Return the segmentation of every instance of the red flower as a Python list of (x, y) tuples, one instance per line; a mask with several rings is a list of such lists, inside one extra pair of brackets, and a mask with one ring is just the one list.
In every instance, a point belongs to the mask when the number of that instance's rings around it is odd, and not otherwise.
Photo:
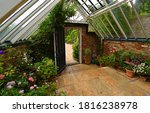
[(5, 76), (6, 75), (0, 74), (0, 80), (2, 80)]
[(34, 82), (34, 81), (33, 77), (29, 77), (28, 79), (30, 82)]

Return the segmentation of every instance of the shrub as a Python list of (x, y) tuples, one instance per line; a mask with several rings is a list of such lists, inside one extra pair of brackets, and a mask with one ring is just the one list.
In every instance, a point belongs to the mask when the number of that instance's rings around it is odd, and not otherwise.
[(108, 55), (110, 56), (104, 55), (99, 57), (98, 58), (99, 64), (103, 66), (109, 66), (114, 67), (115, 63), (115, 56), (113, 55)]
[(57, 74), (57, 68), (52, 60), (46, 57), (47, 58), (45, 58), (40, 62), (35, 63), (35, 67), (37, 71), (37, 74), (39, 78), (38, 79), (46, 80), (50, 78), (51, 77), (52, 77)]
[(73, 46), (73, 58), (78, 61), (79, 59), (79, 45), (78, 41), (76, 41)]

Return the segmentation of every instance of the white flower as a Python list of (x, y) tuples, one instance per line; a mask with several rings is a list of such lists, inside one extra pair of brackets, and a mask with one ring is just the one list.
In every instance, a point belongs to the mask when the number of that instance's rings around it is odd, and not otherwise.
[(24, 90), (20, 90), (19, 93), (22, 94), (24, 93)]
[(18, 85), (21, 85), (21, 82), (18, 82)]
[(34, 87), (37, 87), (37, 85), (34, 85)]
[(8, 84), (7, 89), (12, 89), (14, 87), (10, 85), (9, 86)]
[(34, 86), (31, 86), (30, 89), (31, 90), (35, 88)]

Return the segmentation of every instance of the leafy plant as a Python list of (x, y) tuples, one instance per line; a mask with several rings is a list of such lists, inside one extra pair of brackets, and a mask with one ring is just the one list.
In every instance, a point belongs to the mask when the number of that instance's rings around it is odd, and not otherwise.
[(91, 54), (91, 49), (90, 48), (86, 48), (84, 51), (84, 53), (87, 57), (88, 56)]
[(15, 88), (11, 89), (9, 89), (4, 88), (0, 90), (0, 96), (21, 96), (21, 94), (19, 94), (19, 89)]
[(133, 66), (131, 65), (126, 65), (125, 68), (126, 69), (133, 71)]
[(52, 59), (54, 59), (54, 50), (53, 46), (54, 42), (54, 35), (55, 31), (63, 30), (65, 21), (66, 20), (74, 15), (75, 15), (75, 9), (73, 4), (69, 2), (69, 3), (65, 0), (61, 0), (60, 3), (57, 4), (49, 14), (47, 18), (41, 23), (38, 30), (32, 34), (30, 38), (29, 39), (31, 42), (30, 49), (32, 50), (31, 53), (32, 58), (34, 63), (37, 62), (41, 61), (43, 58), (48, 57)]
[(57, 68), (52, 60), (48, 58), (45, 58), (40, 62), (35, 63), (35, 67), (37, 71), (37, 74), (39, 78), (38, 79), (40, 78), (44, 80), (46, 80), (50, 78), (51, 77), (52, 77), (57, 74)]
[(114, 67), (115, 63), (115, 56), (114, 55), (106, 56), (108, 55), (104, 55), (99, 57), (98, 58), (99, 64), (103, 66), (109, 66)]
[(74, 29), (70, 31), (65, 38), (65, 42), (69, 44), (73, 44), (77, 42), (78, 38), (78, 30), (76, 29)]
[(126, 58), (131, 59), (129, 60), (133, 59), (132, 60), (136, 58), (136, 55), (131, 51), (124, 51), (121, 56), (122, 60), (126, 60)]
[(79, 59), (79, 44), (78, 39), (73, 45), (73, 58), (78, 61)]

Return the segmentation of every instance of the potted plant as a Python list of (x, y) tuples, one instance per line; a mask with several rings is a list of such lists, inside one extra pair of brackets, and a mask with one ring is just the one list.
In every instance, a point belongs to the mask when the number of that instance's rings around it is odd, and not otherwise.
[(130, 51), (125, 51), (124, 53), (123, 51), (122, 58), (122, 59), (128, 62), (132, 61), (131, 60), (131, 56), (132, 57), (134, 53)]
[(85, 64), (88, 64), (88, 66), (91, 62), (91, 49), (90, 48), (86, 48), (84, 51), (85, 57)]
[(129, 65), (128, 64), (125, 68), (126, 74), (127, 76), (133, 78), (135, 74), (134, 69), (133, 71), (133, 66)]

